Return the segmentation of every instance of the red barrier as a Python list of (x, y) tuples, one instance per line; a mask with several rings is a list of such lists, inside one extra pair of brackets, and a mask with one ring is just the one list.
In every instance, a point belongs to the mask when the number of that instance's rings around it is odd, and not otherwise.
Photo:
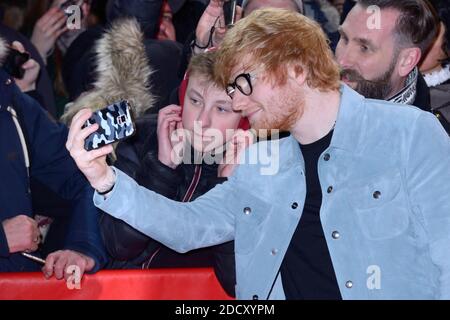
[(141, 270), (104, 270), (92, 275), (85, 275), (82, 280), (80, 289), (69, 289), (64, 280), (57, 280), (53, 278), (46, 280), (41, 272), (25, 273), (0, 273), (0, 300), (26, 300), (30, 299), (43, 300), (51, 299), (64, 300), (104, 300), (108, 299), (117, 300), (126, 300), (130, 299), (145, 300), (192, 300), (196, 299), (205, 300), (227, 300), (231, 299), (221, 287), (211, 268), (198, 268), (196, 269), (163, 269)]

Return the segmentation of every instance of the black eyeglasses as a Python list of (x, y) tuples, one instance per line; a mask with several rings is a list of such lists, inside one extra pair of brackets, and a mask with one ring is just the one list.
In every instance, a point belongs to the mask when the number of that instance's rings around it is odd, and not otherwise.
[(257, 78), (249, 73), (243, 73), (236, 76), (235, 80), (231, 83), (227, 85), (226, 91), (230, 98), (233, 98), (236, 88), (243, 94), (247, 96), (251, 96), (253, 89), (251, 79), (255, 79)]

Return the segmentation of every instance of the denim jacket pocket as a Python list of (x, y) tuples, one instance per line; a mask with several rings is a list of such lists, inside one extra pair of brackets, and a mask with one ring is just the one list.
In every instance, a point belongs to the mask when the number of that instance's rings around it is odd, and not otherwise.
[(382, 240), (395, 237), (403, 233), (407, 228), (409, 224), (409, 213), (407, 197), (402, 182), (401, 174), (396, 170), (388, 170), (380, 174), (366, 178), (362, 183), (349, 185), (348, 194), (349, 202), (356, 215), (362, 232), (368, 239), (375, 240)]
[(239, 254), (247, 254), (254, 250), (263, 235), (262, 230), (265, 221), (268, 217), (272, 209), (272, 205), (257, 197), (248, 192), (240, 192), (235, 205), (236, 209), (235, 218), (235, 251)]

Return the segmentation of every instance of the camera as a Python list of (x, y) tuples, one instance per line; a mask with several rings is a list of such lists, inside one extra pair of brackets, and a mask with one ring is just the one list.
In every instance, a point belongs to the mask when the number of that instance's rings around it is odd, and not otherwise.
[(30, 59), (30, 55), (26, 52), (22, 53), (15, 49), (12, 48), (11, 47), (3, 65), (3, 69), (11, 76), (17, 79), (21, 79), (24, 77), (25, 71), (22, 67), (24, 63), (25, 63)]

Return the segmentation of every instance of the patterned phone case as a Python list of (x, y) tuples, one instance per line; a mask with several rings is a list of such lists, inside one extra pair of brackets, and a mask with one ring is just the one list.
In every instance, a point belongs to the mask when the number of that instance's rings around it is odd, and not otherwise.
[(87, 137), (85, 141), (85, 149), (88, 151), (100, 148), (101, 147), (124, 139), (131, 136), (135, 133), (135, 127), (132, 120), (130, 104), (125, 100), (118, 102), (110, 105), (93, 113), (93, 115), (86, 122), (85, 127), (98, 123), (99, 125), (99, 129)]

